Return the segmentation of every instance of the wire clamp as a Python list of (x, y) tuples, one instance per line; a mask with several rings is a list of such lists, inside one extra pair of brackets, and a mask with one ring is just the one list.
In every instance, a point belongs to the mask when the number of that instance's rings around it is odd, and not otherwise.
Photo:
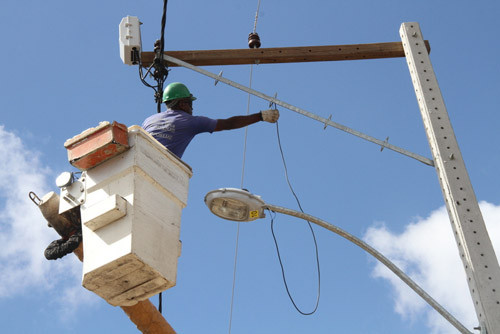
[(381, 146), (380, 152), (384, 151), (382, 150), (387, 146), (384, 146), (387, 144), (388, 144), (389, 137), (386, 137), (385, 141), (382, 143), (385, 144), (385, 145), (382, 145)]
[(218, 75), (217, 78), (216, 80), (215, 78), (214, 86), (216, 86), (220, 80), (221, 77), (222, 79), (223, 70), (221, 70)]
[(332, 116), (330, 113), (330, 115), (326, 121), (325, 121), (324, 125), (324, 129), (325, 131), (328, 125), (328, 122), (331, 121)]

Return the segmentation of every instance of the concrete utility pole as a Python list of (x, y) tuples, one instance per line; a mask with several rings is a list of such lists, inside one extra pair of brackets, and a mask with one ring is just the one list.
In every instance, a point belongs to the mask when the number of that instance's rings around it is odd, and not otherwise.
[(415, 22), (402, 23), (400, 32), (406, 57), (433, 157), (455, 237), (463, 264), (466, 272), (468, 284), (481, 329), (481, 333), (494, 334), (500, 333), (500, 268), (490, 239), (451, 124), (429, 56), (427, 52), (419, 25)]

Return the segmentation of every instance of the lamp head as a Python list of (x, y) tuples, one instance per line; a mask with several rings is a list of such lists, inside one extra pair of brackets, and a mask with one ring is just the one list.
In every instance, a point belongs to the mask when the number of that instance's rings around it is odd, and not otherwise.
[(266, 216), (263, 211), (265, 203), (260, 196), (255, 195), (245, 190), (233, 188), (221, 188), (219, 189), (208, 192), (205, 197), (205, 203), (212, 213), (224, 219), (235, 221), (252, 221)]
[(71, 172), (63, 172), (57, 177), (56, 182), (57, 187), (61, 188), (70, 186), (74, 181), (74, 174)]

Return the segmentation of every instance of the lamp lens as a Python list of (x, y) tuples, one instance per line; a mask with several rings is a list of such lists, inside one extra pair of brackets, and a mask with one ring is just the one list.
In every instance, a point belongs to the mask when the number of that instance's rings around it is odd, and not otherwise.
[(248, 217), (248, 208), (246, 204), (241, 202), (237, 200), (226, 198), (217, 198), (212, 201), (211, 206), (211, 211), (220, 217), (231, 220), (242, 221), (246, 220)]

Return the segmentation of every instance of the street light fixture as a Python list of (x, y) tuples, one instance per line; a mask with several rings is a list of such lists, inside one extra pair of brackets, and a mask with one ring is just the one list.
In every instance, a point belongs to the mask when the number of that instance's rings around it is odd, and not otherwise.
[(261, 218), (265, 218), (264, 209), (265, 203), (260, 196), (254, 195), (245, 190), (233, 188), (223, 188), (211, 191), (205, 196), (205, 202), (211, 212), (220, 217), (228, 220), (237, 221), (252, 221)]
[(268, 210), (292, 216), (306, 220), (322, 227), (341, 236), (355, 244), (373, 256), (393, 272), (405, 283), (456, 328), (462, 333), (473, 334), (468, 329), (455, 318), (429, 295), (416, 283), (392, 262), (368, 244), (362, 240), (334, 225), (328, 223), (318, 218), (305, 213), (270, 204), (264, 202), (261, 197), (253, 194), (245, 190), (233, 188), (221, 188), (207, 193), (205, 197), (205, 203), (212, 213), (224, 219), (235, 221), (251, 221), (265, 217), (264, 210)]

